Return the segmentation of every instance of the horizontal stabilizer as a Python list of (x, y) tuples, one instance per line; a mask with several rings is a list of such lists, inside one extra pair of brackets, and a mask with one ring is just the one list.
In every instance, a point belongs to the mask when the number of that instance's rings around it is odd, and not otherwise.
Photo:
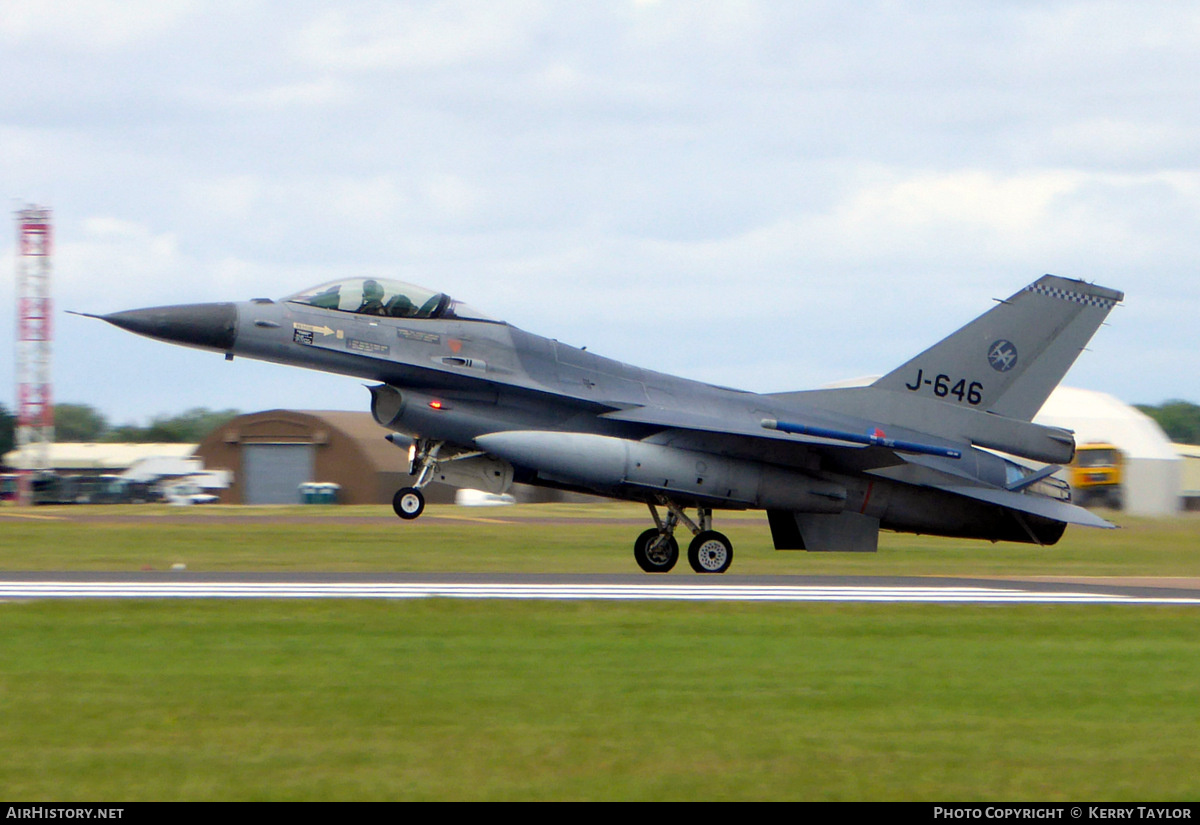
[(1014, 510), (1035, 515), (1060, 522), (1103, 528), (1114, 529), (1115, 525), (1076, 505), (1034, 494), (1026, 494), (1002, 489), (965, 485), (934, 485), (939, 489)]

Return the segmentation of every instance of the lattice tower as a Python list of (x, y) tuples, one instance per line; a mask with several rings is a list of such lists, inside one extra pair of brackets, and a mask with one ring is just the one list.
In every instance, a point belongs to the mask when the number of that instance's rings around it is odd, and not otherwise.
[(50, 468), (50, 446), (54, 440), (54, 418), (51, 370), (52, 339), (51, 294), (52, 227), (50, 209), (30, 206), (17, 212), (18, 241), (17, 250), (17, 339), (16, 343), (17, 409), (16, 447), (27, 457), (21, 474), (20, 497), (24, 504), (30, 501), (33, 476)]

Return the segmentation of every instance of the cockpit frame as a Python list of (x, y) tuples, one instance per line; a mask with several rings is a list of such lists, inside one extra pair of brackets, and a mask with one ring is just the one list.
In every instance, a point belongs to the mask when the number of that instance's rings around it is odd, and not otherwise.
[(364, 315), (422, 320), (427, 319), (453, 319), (494, 322), (496, 320), (445, 294), (402, 281), (379, 278), (347, 278), (324, 283), (283, 298), (284, 302), (301, 304), (317, 308)]

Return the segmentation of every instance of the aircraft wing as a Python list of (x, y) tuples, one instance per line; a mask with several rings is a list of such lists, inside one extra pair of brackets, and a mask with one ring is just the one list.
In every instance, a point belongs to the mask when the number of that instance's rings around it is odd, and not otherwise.
[(792, 422), (771, 418), (760, 412), (737, 419), (724, 418), (688, 411), (650, 407), (635, 407), (602, 414), (602, 418), (704, 433), (729, 438), (763, 440), (837, 449), (859, 449), (872, 446), (903, 454), (926, 454), (958, 459), (962, 456), (961, 446), (949, 442), (933, 444), (890, 438), (876, 428), (864, 427), (860, 430), (844, 429), (852, 422), (828, 421), (823, 423), (814, 421)]
[(789, 433), (778, 430), (764, 428), (761, 417), (738, 421), (687, 411), (647, 406), (640, 406), (601, 414), (599, 418), (677, 429), (697, 431), (721, 435), (854, 449), (860, 449), (868, 445), (839, 438)]

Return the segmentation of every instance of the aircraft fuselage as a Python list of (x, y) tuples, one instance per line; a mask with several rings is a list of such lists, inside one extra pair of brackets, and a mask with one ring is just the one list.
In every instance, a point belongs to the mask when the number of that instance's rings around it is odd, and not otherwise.
[[(415, 486), (398, 492), (395, 507), (401, 518), (414, 518), (424, 509), (420, 488), (433, 479), (502, 492), (513, 480), (647, 502), (657, 526), (640, 537), (634, 551), (643, 569), (665, 571), (674, 564), (673, 529), (682, 521), (697, 535), (688, 556), (699, 572), (723, 572), (732, 556), (732, 544), (709, 527), (712, 509), (766, 509), (777, 549), (875, 550), (878, 529), (1053, 544), (1069, 521), (1106, 525), (1067, 503), (1069, 496), (1044, 473), (996, 455), (984, 446), (1051, 463), (1069, 461), (1075, 445), (1069, 432), (1031, 425), (1028, 419), (1074, 357), (1074, 339), (1087, 339), (1121, 293), (1048, 276), (870, 387), (763, 395), (715, 386), (629, 365), (486, 318), (441, 294), (389, 281), (386, 291), (368, 278), (323, 286), (287, 299), (132, 310), (101, 317), (113, 324), (150, 337), (246, 357), (372, 380), (372, 412), (381, 426), (412, 437)], [(1030, 313), (1036, 321), (1066, 319), (1046, 334), (1023, 321)], [(1030, 353), (1049, 368), (1034, 370), (1021, 353)], [(668, 519), (660, 519), (655, 505), (668, 507)], [(698, 524), (682, 512), (697, 507)], [(1061, 328), (1071, 340), (1056, 347)]]

